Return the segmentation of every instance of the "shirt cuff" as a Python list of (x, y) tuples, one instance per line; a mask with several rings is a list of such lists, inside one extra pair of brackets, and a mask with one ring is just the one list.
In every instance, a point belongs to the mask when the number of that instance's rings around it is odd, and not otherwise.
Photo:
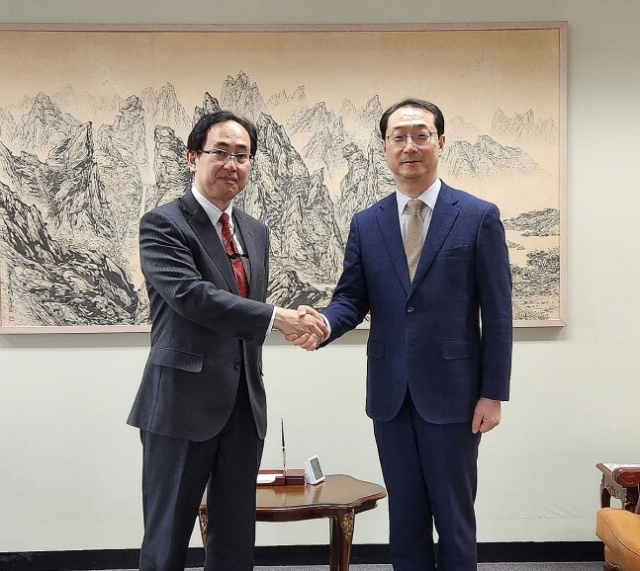
[(273, 311), (269, 325), (265, 335), (266, 338), (271, 333), (275, 319), (276, 315), (277, 308), (278, 307), (274, 306)]
[(331, 334), (331, 326), (328, 320), (325, 315), (321, 314), (320, 315), (324, 322), (326, 326), (328, 331), (326, 335), (322, 341), (323, 342), (330, 338)]

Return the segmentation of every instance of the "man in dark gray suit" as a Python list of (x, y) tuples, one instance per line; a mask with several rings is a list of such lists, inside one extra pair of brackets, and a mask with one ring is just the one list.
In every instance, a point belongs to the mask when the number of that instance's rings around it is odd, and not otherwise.
[(152, 323), (150, 354), (128, 423), (140, 429), (143, 446), (143, 495), (144, 535), (140, 557), (140, 571), (173, 571), (185, 569), (188, 545), (205, 487), (209, 484), (208, 505), (209, 521), (205, 569), (213, 571), (252, 570), (255, 535), (255, 486), (266, 429), (266, 401), (262, 375), (261, 346), (273, 327), (290, 334), (324, 336), (323, 326), (312, 316), (299, 317), (297, 312), (266, 304), (269, 248), (268, 230), (262, 223), (233, 207), (232, 200), (245, 187), (258, 140), (254, 124), (223, 110), (203, 117), (194, 127), (188, 139), (187, 159), (193, 175), (193, 186), (183, 196), (144, 215), (140, 225), (140, 258), (149, 298)]

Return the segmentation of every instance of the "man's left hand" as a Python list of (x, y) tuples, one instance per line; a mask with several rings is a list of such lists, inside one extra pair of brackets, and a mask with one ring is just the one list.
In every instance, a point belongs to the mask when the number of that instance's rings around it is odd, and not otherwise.
[(496, 427), (501, 422), (501, 401), (493, 400), (485, 398), (480, 398), (475, 408), (472, 424), (472, 432), (475, 434), (479, 432), (481, 433), (485, 433)]

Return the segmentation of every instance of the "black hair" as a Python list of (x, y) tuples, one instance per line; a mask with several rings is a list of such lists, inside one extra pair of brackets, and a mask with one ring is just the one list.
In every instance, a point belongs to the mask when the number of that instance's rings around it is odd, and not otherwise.
[(257, 131), (255, 125), (247, 119), (240, 117), (229, 111), (221, 110), (216, 112), (204, 115), (196, 124), (189, 135), (187, 142), (187, 149), (190, 151), (201, 151), (209, 130), (213, 125), (224, 122), (233, 121), (239, 124), (246, 130), (249, 135), (250, 141), (250, 151), (251, 155), (255, 155), (257, 148)]
[(444, 134), (444, 117), (440, 109), (434, 104), (425, 100), (414, 98), (406, 98), (388, 108), (383, 114), (380, 120), (380, 131), (383, 141), (386, 137), (387, 126), (390, 115), (399, 109), (405, 107), (415, 107), (424, 109), (429, 112), (434, 116), (438, 138)]

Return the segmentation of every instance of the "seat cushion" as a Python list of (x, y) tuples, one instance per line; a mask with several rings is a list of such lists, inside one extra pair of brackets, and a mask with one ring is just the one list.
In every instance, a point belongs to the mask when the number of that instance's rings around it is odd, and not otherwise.
[(640, 571), (640, 516), (625, 510), (610, 508), (603, 508), (598, 511), (597, 518), (596, 533), (605, 545), (606, 558), (608, 562), (616, 565), (625, 571)]

